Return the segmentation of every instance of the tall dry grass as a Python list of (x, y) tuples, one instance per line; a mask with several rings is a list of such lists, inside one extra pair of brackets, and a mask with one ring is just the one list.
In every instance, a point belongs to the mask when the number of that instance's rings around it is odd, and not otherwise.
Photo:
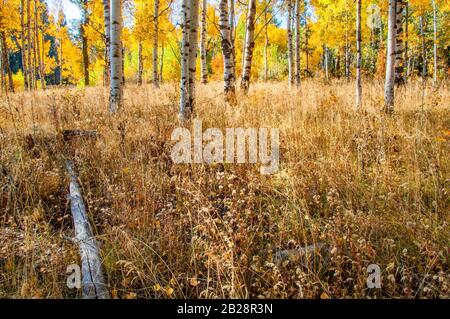
[[(178, 86), (166, 83), (159, 91), (149, 86), (127, 88), (124, 111), (114, 119), (107, 115), (107, 92), (101, 88), (79, 89), (57, 89), (29, 94), (15, 94), (0, 101), (0, 298), (73, 298), (80, 294), (66, 289), (66, 266), (78, 262), (77, 247), (63, 238), (73, 236), (67, 192), (68, 181), (63, 168), (64, 158), (75, 158), (91, 220), (100, 241), (107, 280), (112, 296), (122, 298), (217, 298), (249, 298), (440, 297), (449, 298), (449, 206), (450, 92), (446, 83), (437, 89), (427, 87), (422, 97), (422, 83), (415, 82), (397, 91), (397, 110), (393, 116), (382, 115), (383, 89), (380, 83), (365, 83), (363, 111), (354, 112), (354, 88), (353, 83), (306, 81), (299, 92), (281, 83), (255, 84), (248, 97), (240, 96), (236, 107), (224, 106), (221, 83), (198, 87), (197, 113), (205, 127), (279, 127), (281, 132), (281, 171), (273, 176), (261, 176), (257, 165), (174, 165), (170, 160), (172, 130), (177, 126)], [(306, 265), (295, 261), (276, 264), (273, 260), (275, 252), (321, 242), (327, 244), (326, 256)], [(80, 139), (64, 144), (59, 133), (64, 129), (98, 130), (97, 140)], [(382, 269), (382, 289), (366, 289), (366, 266), (377, 263)]]

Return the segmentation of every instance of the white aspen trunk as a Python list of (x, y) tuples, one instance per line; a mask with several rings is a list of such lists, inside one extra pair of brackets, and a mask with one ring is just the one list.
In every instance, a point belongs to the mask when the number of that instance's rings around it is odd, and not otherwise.
[(357, 52), (357, 59), (356, 82), (356, 106), (358, 110), (361, 106), (362, 96), (361, 71), (362, 64), (361, 41), (361, 0), (357, 0), (357, 9), (356, 36), (357, 42), (356, 40)]
[(159, 0), (154, 0), (154, 29), (153, 50), (153, 85), (157, 88), (159, 88), (158, 73), (158, 46), (159, 16)]
[(347, 81), (351, 80), (350, 79), (350, 64), (349, 47), (348, 34), (346, 31), (346, 37), (345, 35), (346, 40), (345, 49), (345, 76)]
[(3, 45), (4, 44), (0, 43), (0, 82), (1, 90), (1, 94), (2, 96), (4, 91), (6, 94), (6, 96), (8, 96), (8, 92), (6, 83), (5, 78), (4, 65), (5, 67), (4, 58), (4, 52)]
[(198, 33), (199, 11), (199, 0), (184, 0), (182, 5), (183, 19), (183, 35), (182, 46), (181, 69), (181, 86), (180, 109), (180, 118), (183, 120), (189, 119), (194, 112), (195, 106), (195, 92), (196, 70), (196, 65), (198, 46)]
[(295, 62), (296, 86), (299, 87), (301, 86), (301, 58), (300, 37), (300, 1), (296, 0), (295, 17)]
[(36, 35), (35, 22), (33, 22), (32, 38), (33, 58), (33, 75), (34, 87), (35, 91), (37, 89), (38, 81), (37, 82), (39, 73), (37, 60), (36, 41)]
[(404, 56), (405, 56), (404, 60), (406, 63), (405, 84), (406, 82), (407, 84), (410, 73), (410, 67), (409, 48), (409, 3), (407, 0), (405, 3), (405, 52)]
[(164, 80), (163, 77), (164, 62), (165, 50), (164, 41), (162, 41), (161, 46), (161, 52), (160, 65), (159, 82), (162, 83), (163, 83)]
[(292, 22), (292, 15), (293, 7), (292, 2), (294, 0), (288, 0), (288, 10), (287, 29), (288, 59), (288, 82), (291, 87), (294, 83), (294, 79), (293, 68), (294, 70), (293, 61), (293, 53)]
[(20, 10), (21, 28), (20, 32), (21, 42), (21, 50), (22, 66), (22, 70), (24, 81), (24, 90), (28, 89), (28, 80), (27, 73), (28, 73), (27, 69), (26, 52), (25, 28), (24, 17), (25, 13), (24, 0), (21, 0)]
[(28, 82), (29, 86), (28, 87), (30, 91), (34, 88), (33, 72), (32, 63), (32, 59), (31, 54), (32, 50), (31, 39), (31, 15), (30, 13), (31, 9), (30, 0), (27, 0), (27, 51), (28, 49), (27, 56), (28, 76)]
[(42, 62), (41, 57), (41, 52), (39, 36), (39, 21), (38, 8), (38, 4), (37, 0), (35, 0), (34, 3), (35, 27), (34, 25), (35, 31), (35, 40), (37, 56), (37, 64), (39, 77), (41, 85), (41, 89), (45, 89), (45, 84), (44, 71)]
[(396, 0), (396, 33), (395, 56), (395, 81), (396, 85), (402, 85), (405, 83), (404, 76), (404, 56), (403, 25), (403, 18), (404, 4), (403, 0)]
[(256, 6), (256, 0), (249, 0), (248, 14), (247, 18), (246, 27), (246, 40), (244, 50), (244, 62), (241, 83), (241, 88), (247, 95), (250, 83), (253, 52), (255, 44), (254, 39), (255, 26)]
[(122, 0), (111, 0), (111, 28), (110, 32), (111, 36), (110, 69), (110, 101), (109, 110), (110, 114), (114, 114), (122, 107), (123, 89), (123, 74), (122, 70), (123, 58), (123, 54), (121, 37), (122, 27)]
[(330, 80), (329, 79), (329, 51), (327, 46), (325, 46), (324, 49), (324, 62), (326, 81)]
[[(243, 40), (242, 45), (242, 49), (241, 62), (242, 68), (243, 68), (245, 61), (245, 56), (244, 52), (246, 43), (247, 35), (247, 29), (245, 28)], [(247, 11), (245, 12), (245, 16), (248, 16), (248, 8), (247, 6)], [(237, 79), (237, 76), (235, 76), (235, 79)]]
[(191, 0), (190, 15), (191, 19), (189, 36), (189, 101), (191, 109), (191, 113), (193, 113), (195, 109), (196, 83), (196, 70), (198, 50), (198, 37), (199, 15), (199, 0)]
[(424, 24), (424, 19), (423, 15), (419, 17), (420, 31), (422, 48), (422, 77), (424, 78), (426, 77), (428, 72), (427, 67), (428, 62), (427, 59), (426, 48)]
[(104, 16), (104, 21), (105, 43), (105, 58), (104, 77), (104, 81), (103, 81), (105, 86), (109, 85), (110, 67), (110, 40), (111, 42), (110, 36), (111, 32), (110, 17), (110, 0), (103, 0)]
[(137, 82), (138, 86), (141, 86), (143, 82), (143, 64), (142, 47), (142, 43), (143, 42), (139, 41), (138, 46), (138, 73)]
[(264, 54), (264, 81), (266, 81), (267, 83), (268, 77), (268, 48), (269, 44), (268, 25), (268, 19), (267, 15), (268, 5), (266, 0), (264, 4), (265, 6), (264, 15), (265, 35)]
[(184, 120), (190, 117), (191, 113), (191, 107), (189, 103), (189, 41), (190, 17), (190, 0), (183, 0), (182, 6), (183, 24), (182, 36), (181, 61), (181, 72), (180, 95), (180, 118)]
[(1, 37), (2, 45), (4, 53), (4, 61), (5, 77), (7, 74), (8, 78), (8, 89), (12, 92), (14, 93), (15, 91), (12, 73), (9, 56), (9, 49), (7, 43), (6, 34), (5, 32), (1, 32)]
[(434, 65), (434, 73), (433, 80), (435, 86), (437, 84), (438, 74), (437, 51), (437, 14), (436, 1), (432, 0), (433, 12), (433, 28), (434, 34), (433, 45)]
[(230, 33), (232, 58), (233, 66), (232, 71), (234, 79), (236, 79), (236, 54), (235, 35), (236, 37), (235, 30), (235, 0), (229, 0), (230, 15), (230, 19), (229, 23), (230, 27)]
[(90, 86), (90, 75), (89, 71), (90, 67), (89, 55), (88, 40), (87, 36), (86, 31), (90, 23), (90, 20), (88, 10), (88, 0), (83, 0), (82, 7), (83, 17), (83, 21), (80, 29), (81, 33), (82, 43), (83, 68), (84, 74), (84, 83), (86, 87)]
[[(3, 89), (6, 94), (7, 97), (8, 95), (8, 87), (6, 79), (6, 68), (7, 64), (6, 62), (7, 52), (5, 48), (5, 43), (2, 38), (1, 36), (0, 38), (0, 42), (1, 56), (0, 60), (1, 64), (0, 68), (1, 76), (1, 82), (2, 91), (3, 93)], [(2, 32), (2, 36), (3, 34), (5, 32)]]
[[(43, 88), (47, 87), (46, 86), (45, 75), (45, 67), (46, 59), (45, 61), (46, 55), (46, 49), (44, 36), (45, 32), (45, 30), (43, 29), (41, 29), (41, 38), (42, 42), (41, 44), (42, 46), (41, 53), (40, 57), (42, 78), (43, 84)], [(9, 54), (8, 56), (8, 62), (9, 60)], [(44, 26), (42, 27), (44, 28)]]
[(207, 0), (203, 0), (202, 4), (201, 25), (201, 35), (200, 46), (201, 68), (201, 83), (203, 84), (207, 84), (208, 80), (207, 57), (207, 50), (206, 46), (207, 36)]
[(392, 113), (394, 110), (395, 79), (395, 75), (396, 37), (396, 0), (389, 0), (388, 31), (386, 66), (385, 93), (385, 113)]
[(223, 56), (224, 62), (224, 85), (225, 101), (234, 105), (235, 101), (235, 76), (233, 72), (234, 68), (232, 42), (231, 29), (229, 24), (228, 5), (228, 0), (220, 0), (219, 5), (220, 16), (219, 21), (219, 27), (221, 35)]
[(63, 41), (62, 36), (59, 40), (59, 66), (60, 70), (59, 77), (59, 85), (62, 85), (63, 81), (63, 66), (64, 62), (63, 57)]

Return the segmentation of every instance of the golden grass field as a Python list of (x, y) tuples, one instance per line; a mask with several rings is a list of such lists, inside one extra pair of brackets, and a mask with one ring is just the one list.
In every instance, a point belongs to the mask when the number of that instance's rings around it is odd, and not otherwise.
[[(198, 87), (197, 114), (205, 127), (275, 127), (280, 129), (281, 152), (280, 173), (270, 176), (260, 175), (259, 165), (174, 165), (170, 159), (172, 130), (178, 126), (178, 84), (165, 84), (159, 91), (150, 86), (125, 88), (125, 107), (114, 119), (107, 114), (107, 90), (102, 88), (76, 89), (53, 89), (42, 92), (10, 95), (0, 101), (0, 298), (77, 298), (82, 293), (66, 288), (66, 266), (79, 262), (77, 246), (65, 238), (74, 236), (68, 196), (68, 179), (64, 167), (65, 158), (75, 158), (84, 197), (95, 233), (100, 243), (106, 278), (112, 297), (129, 298), (450, 298), (449, 277), (450, 93), (448, 83), (435, 88), (428, 84), (423, 96), (421, 80), (397, 90), (396, 113), (390, 116), (383, 114), (383, 84), (372, 82), (364, 84), (363, 112), (354, 111), (354, 84), (341, 81), (330, 82), (304, 81), (301, 91), (292, 90), (284, 83), (254, 84), (248, 97), (238, 96), (238, 106), (224, 105), (221, 82)], [(273, 262), (276, 252), (314, 244), (325, 243), (327, 252), (310, 262), (294, 259), (279, 263)], [(63, 129), (98, 130), (98, 139), (79, 139), (65, 144), (59, 135)], [(367, 267), (377, 263), (382, 269), (382, 289), (366, 289)]]

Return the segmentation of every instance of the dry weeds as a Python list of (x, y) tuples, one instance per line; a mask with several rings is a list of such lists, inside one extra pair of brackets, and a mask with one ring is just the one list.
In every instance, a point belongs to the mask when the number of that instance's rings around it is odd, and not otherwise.
[[(220, 83), (198, 87), (198, 114), (205, 127), (279, 127), (281, 132), (281, 171), (273, 176), (261, 176), (257, 165), (173, 165), (170, 160), (170, 134), (177, 125), (178, 84), (167, 84), (159, 91), (150, 86), (126, 88), (126, 106), (118, 118), (107, 117), (106, 91), (101, 88), (80, 89), (57, 89), (31, 94), (17, 94), (0, 100), (0, 298), (74, 298), (79, 294), (66, 288), (66, 266), (78, 262), (77, 248), (63, 237), (73, 235), (69, 206), (66, 198), (68, 181), (62, 162), (68, 156), (75, 158), (91, 220), (101, 245), (107, 279), (113, 298), (217, 298), (339, 298), (356, 297), (449, 298), (449, 210), (450, 90), (446, 84), (435, 90), (428, 86), (423, 102), (420, 81), (397, 91), (397, 112), (392, 117), (381, 114), (383, 85), (368, 82), (364, 86), (364, 112), (354, 112), (354, 84), (336, 81), (330, 84), (305, 81), (300, 93), (280, 83), (254, 85), (248, 97), (239, 96), (236, 108), (223, 105)], [(319, 243), (327, 243), (328, 256), (305, 265), (294, 262), (273, 263), (277, 251)], [(79, 139), (67, 146), (59, 136), (63, 129), (98, 130), (97, 140)], [(381, 266), (382, 272), (382, 290), (371, 290), (366, 287), (366, 266), (375, 263)]]

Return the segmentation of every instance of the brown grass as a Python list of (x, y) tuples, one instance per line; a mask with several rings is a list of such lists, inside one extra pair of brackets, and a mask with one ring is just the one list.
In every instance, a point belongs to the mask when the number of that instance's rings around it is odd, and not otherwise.
[[(279, 127), (281, 132), (281, 172), (273, 176), (262, 176), (255, 165), (173, 165), (169, 157), (171, 149), (170, 135), (177, 125), (178, 84), (166, 84), (158, 91), (149, 86), (127, 88), (125, 108), (117, 118), (107, 116), (107, 95), (103, 88), (50, 90), (33, 94), (17, 94), (0, 100), (0, 298), (73, 298), (80, 294), (66, 289), (66, 266), (78, 262), (77, 248), (63, 237), (73, 235), (70, 211), (66, 197), (68, 181), (63, 166), (65, 157), (75, 157), (88, 210), (101, 246), (107, 280), (113, 297), (126, 298), (216, 298), (279, 298), (356, 297), (449, 298), (449, 210), (450, 90), (446, 84), (439, 89), (427, 88), (423, 102), (420, 81), (397, 91), (397, 112), (392, 116), (382, 115), (382, 85), (368, 82), (364, 86), (364, 112), (354, 112), (354, 85), (341, 82), (325, 83), (306, 81), (299, 93), (282, 83), (255, 84), (248, 97), (239, 96), (237, 107), (224, 106), (220, 83), (198, 88), (198, 114), (205, 127)], [(273, 252), (318, 243), (327, 243), (330, 256), (308, 266), (293, 262), (274, 265)], [(97, 129), (100, 135), (95, 142), (81, 139), (66, 146), (57, 135), (63, 129)], [(366, 287), (366, 266), (374, 263), (380, 265), (382, 272), (382, 290), (371, 290)]]

